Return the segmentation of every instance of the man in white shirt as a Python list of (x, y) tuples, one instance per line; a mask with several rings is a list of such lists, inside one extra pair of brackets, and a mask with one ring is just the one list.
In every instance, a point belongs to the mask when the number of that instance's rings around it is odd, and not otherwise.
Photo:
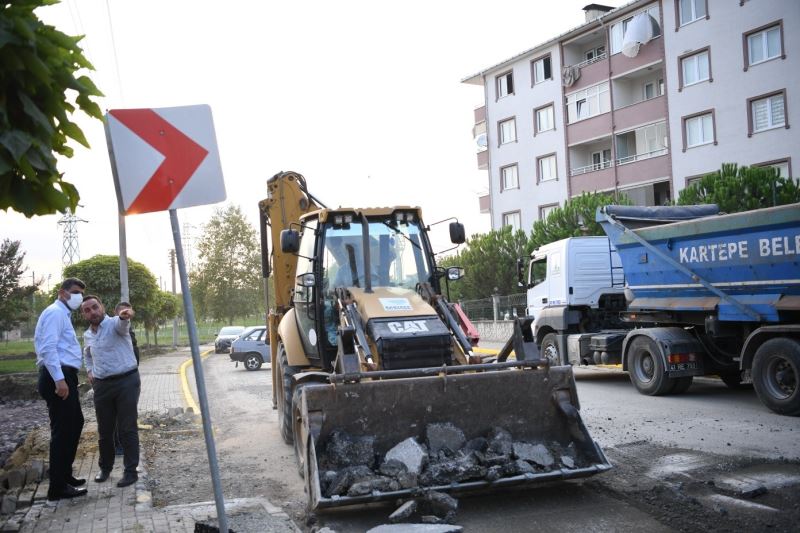
[(34, 337), (34, 343), (39, 371), (38, 391), (47, 404), (51, 430), (49, 461), (49, 487), (47, 497), (49, 502), (83, 495), (87, 492), (85, 488), (75, 488), (85, 484), (85, 479), (75, 479), (72, 470), (84, 421), (78, 394), (78, 372), (81, 366), (81, 348), (70, 319), (71, 312), (79, 309), (86, 284), (77, 278), (67, 278), (60, 286), (57, 300), (43, 311), (38, 320)]

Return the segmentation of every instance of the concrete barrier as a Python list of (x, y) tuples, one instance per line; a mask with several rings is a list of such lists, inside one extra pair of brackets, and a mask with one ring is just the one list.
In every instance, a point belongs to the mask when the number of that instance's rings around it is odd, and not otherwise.
[(479, 332), (481, 341), (494, 342), (504, 342), (509, 339), (513, 332), (513, 326), (514, 322), (511, 320), (502, 320), (498, 321), (473, 321), (473, 323)]

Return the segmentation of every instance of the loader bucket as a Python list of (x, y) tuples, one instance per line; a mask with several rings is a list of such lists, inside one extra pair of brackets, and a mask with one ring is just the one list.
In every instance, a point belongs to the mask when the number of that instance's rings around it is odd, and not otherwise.
[[(414, 497), (429, 489), (458, 494), (485, 492), (508, 487), (533, 485), (550, 481), (586, 477), (608, 470), (611, 466), (602, 451), (589, 434), (580, 417), (578, 400), (571, 366), (532, 368), (511, 368), (458, 374), (363, 381), (349, 384), (308, 384), (299, 389), (296, 407), (296, 448), (302, 451), (301, 463), (305, 476), (310, 508), (314, 510)], [(326, 445), (333, 432), (344, 432), (354, 437), (374, 437), (374, 451), (379, 463), (384, 454), (400, 442), (412, 437), (425, 444), (428, 425), (450, 423), (463, 431), (466, 440), (485, 436), (494, 428), (501, 428), (510, 433), (515, 443), (543, 444), (553, 450), (569, 450), (567, 460), (555, 451), (553, 466), (497, 479), (474, 479), (395, 490), (373, 490), (367, 495), (325, 495), (321, 483), (323, 473), (320, 463), (326, 453)]]

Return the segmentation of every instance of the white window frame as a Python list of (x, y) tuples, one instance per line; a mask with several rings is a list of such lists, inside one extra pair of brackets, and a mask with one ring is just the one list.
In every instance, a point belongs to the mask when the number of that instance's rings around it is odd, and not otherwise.
[(501, 182), (501, 191), (504, 191), (514, 189), (519, 189), (518, 164), (513, 164), (500, 168)]
[[(537, 176), (539, 183), (550, 181), (558, 180), (558, 174), (557, 159), (555, 154), (551, 154), (549, 155), (543, 156), (536, 158), (537, 172)], [(543, 161), (548, 161), (552, 160), (552, 176), (545, 177), (544, 169), (542, 165)], [(550, 167), (549, 163), (547, 167)]]
[[(709, 112), (704, 114), (685, 119), (684, 128), (685, 128), (686, 148), (691, 148), (711, 144), (715, 142), (714, 133), (714, 118), (713, 113)], [(693, 144), (690, 143), (689, 127), (694, 123), (699, 124), (700, 130), (700, 142)], [(704, 119), (708, 118), (708, 127), (706, 128)], [(706, 133), (710, 135), (707, 141)]]
[(521, 211), (517, 210), (518, 211), (514, 211), (502, 214), (502, 227), (508, 226), (512, 226), (512, 231), (516, 231), (521, 229)]
[[(507, 119), (498, 122), (499, 142), (500, 145), (508, 144), (514, 142), (516, 142), (517, 138), (515, 121), (515, 117)], [(507, 125), (511, 126), (508, 129), (503, 127)], [(505, 135), (509, 135), (508, 139)]]
[[(691, 19), (684, 21), (684, 9), (683, 0), (674, 0), (678, 3), (679, 25), (684, 26), (690, 24), (700, 19), (707, 17), (708, 13), (708, 8), (706, 0), (687, 0), (691, 8), (690, 13)], [(702, 14), (698, 14), (698, 5), (702, 5), (704, 11)]]
[(559, 204), (551, 204), (549, 205), (544, 205), (539, 207), (539, 220), (545, 221), (548, 215), (554, 210), (559, 207)]
[[(533, 62), (533, 84), (535, 85), (553, 79), (553, 71), (552, 56), (548, 54), (545, 56), (538, 59)], [(550, 67), (550, 75), (546, 77), (545, 76), (544, 62), (548, 60)], [(541, 76), (544, 76), (539, 80), (539, 65), (542, 65), (541, 72)]]
[(566, 102), (568, 119), (570, 124), (602, 114), (610, 111), (610, 103), (609, 82), (602, 82), (602, 83), (586, 88), (566, 96)]
[[(496, 84), (497, 98), (499, 99), (514, 94), (514, 88), (513, 71), (510, 71), (496, 77)], [(511, 89), (508, 88), (509, 84), (508, 81), (510, 80)]]
[[(681, 61), (681, 65), (683, 88), (710, 80), (710, 58), (708, 50), (704, 50), (704, 51), (685, 57)], [(700, 59), (704, 56), (705, 58), (705, 78), (701, 78)], [(689, 81), (689, 73), (693, 74), (696, 78), (692, 81)]]
[[(779, 93), (767, 97), (754, 100), (751, 101), (752, 133), (757, 133), (777, 128), (785, 127), (786, 123), (786, 109), (784, 93)], [(756, 113), (756, 104), (765, 102), (767, 106), (767, 125), (762, 128), (757, 128)], [(774, 107), (776, 100), (780, 101), (781, 112), (780, 122), (776, 122), (774, 115)]]
[[(622, 44), (627, 26), (637, 13), (636, 14), (629, 16), (622, 20), (611, 25), (609, 32), (609, 49), (610, 55), (614, 55), (621, 52)], [(660, 24), (660, 16), (659, 7), (656, 5), (644, 10)], [(661, 36), (664, 30), (659, 27), (659, 34), (653, 36), (654, 39)]]
[[(750, 34), (746, 36), (748, 59), (748, 66), (752, 66), (781, 57), (783, 52), (781, 44), (782, 38), (782, 28), (780, 24), (776, 24), (763, 30)], [(769, 56), (769, 43), (767, 34), (773, 31), (777, 31), (778, 38), (777, 43), (777, 50), (775, 55)], [(753, 61), (753, 53), (755, 37), (760, 41), (757, 45), (761, 48), (761, 52), (765, 56), (757, 61)]]
[[(555, 129), (555, 119), (554, 106), (553, 104), (540, 108), (535, 111), (535, 122), (536, 134), (541, 133), (546, 131), (550, 131)], [(540, 119), (540, 113), (546, 113), (549, 117), (549, 127), (542, 128), (542, 122)]]

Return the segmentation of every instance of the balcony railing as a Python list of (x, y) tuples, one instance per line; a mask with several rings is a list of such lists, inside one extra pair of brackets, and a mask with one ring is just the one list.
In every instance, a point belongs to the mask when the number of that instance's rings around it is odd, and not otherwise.
[(617, 165), (622, 165), (642, 160), (667, 154), (669, 150), (666, 148), (656, 150), (632, 155), (617, 159), (616, 162)]
[(605, 53), (600, 54), (593, 58), (584, 61), (573, 66), (577, 68), (582, 68), (607, 58), (607, 54)]
[(570, 176), (575, 176), (584, 174), (612, 167), (614, 162), (609, 160), (601, 163), (596, 163), (582, 167), (574, 168), (570, 170)]

